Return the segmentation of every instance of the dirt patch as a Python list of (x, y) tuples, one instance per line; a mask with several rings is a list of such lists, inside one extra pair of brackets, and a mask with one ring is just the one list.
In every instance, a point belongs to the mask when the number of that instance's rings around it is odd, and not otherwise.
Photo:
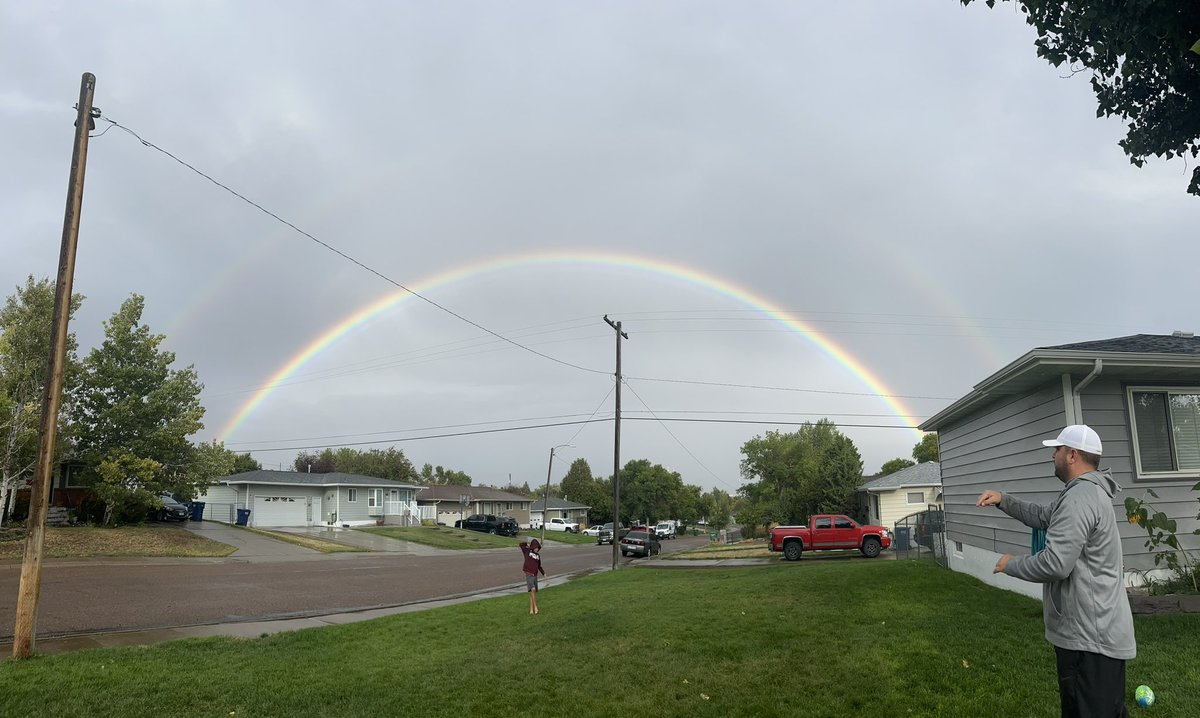
[[(52, 558), (99, 557), (220, 557), (231, 555), (237, 548), (192, 533), (180, 528), (168, 526), (136, 526), (113, 528), (79, 527), (46, 527), (43, 548), (43, 557)], [(24, 558), (25, 530), (6, 530), (0, 536), (0, 560)]]

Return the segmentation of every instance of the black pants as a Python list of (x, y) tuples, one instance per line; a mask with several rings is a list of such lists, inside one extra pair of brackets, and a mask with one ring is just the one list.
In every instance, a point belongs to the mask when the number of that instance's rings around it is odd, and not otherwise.
[(1062, 718), (1128, 718), (1129, 714), (1125, 705), (1125, 661), (1090, 652), (1071, 650), (1055, 647), (1056, 655)]

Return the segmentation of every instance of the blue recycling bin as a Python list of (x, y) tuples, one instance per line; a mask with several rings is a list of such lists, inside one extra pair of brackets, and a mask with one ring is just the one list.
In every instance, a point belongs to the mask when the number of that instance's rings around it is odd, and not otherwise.
[(894, 546), (900, 551), (907, 551), (911, 548), (910, 541), (910, 527), (906, 526), (897, 526), (895, 529), (895, 537)]
[(202, 521), (205, 506), (205, 502), (197, 502), (193, 501), (191, 505), (191, 510), (190, 519), (193, 521)]
[(236, 525), (244, 527), (248, 525), (248, 520), (251, 513), (250, 509), (237, 509)]

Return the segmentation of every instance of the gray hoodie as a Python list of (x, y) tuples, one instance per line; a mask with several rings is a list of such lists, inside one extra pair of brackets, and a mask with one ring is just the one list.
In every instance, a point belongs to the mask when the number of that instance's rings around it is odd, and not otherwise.
[(1004, 493), (998, 507), (1007, 514), (1033, 528), (1046, 529), (1045, 549), (1033, 556), (1014, 556), (1006, 565), (1004, 573), (1024, 580), (1043, 584), (1045, 635), (1050, 643), (1060, 648), (1092, 652), (1119, 659), (1133, 659), (1137, 653), (1131, 613), (1123, 581), (1122, 550), (1112, 499), (1114, 493), (1121, 490), (1109, 470), (1085, 473), (1068, 482), (1052, 504), (1044, 507)]

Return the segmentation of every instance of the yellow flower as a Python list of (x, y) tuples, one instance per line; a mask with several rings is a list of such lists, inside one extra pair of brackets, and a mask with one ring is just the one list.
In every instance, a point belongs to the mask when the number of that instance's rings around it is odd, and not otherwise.
[(1140, 525), (1141, 517), (1137, 514), (1132, 514), (1128, 516), (1128, 523), (1136, 525)]

